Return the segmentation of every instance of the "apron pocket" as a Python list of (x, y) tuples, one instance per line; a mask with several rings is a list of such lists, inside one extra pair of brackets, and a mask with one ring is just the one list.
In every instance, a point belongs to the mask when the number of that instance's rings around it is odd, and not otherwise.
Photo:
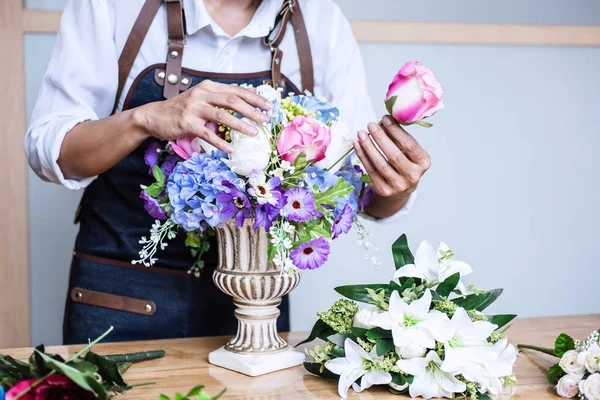
[(82, 289), (75, 286), (70, 293), (70, 297), (73, 302), (122, 311), (150, 316), (156, 312), (156, 306), (153, 301), (121, 296)]

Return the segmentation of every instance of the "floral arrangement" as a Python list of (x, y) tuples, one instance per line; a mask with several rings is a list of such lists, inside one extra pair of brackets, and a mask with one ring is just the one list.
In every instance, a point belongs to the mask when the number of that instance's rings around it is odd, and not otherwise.
[[(153, 142), (148, 148), (145, 159), (156, 181), (143, 189), (140, 196), (145, 202), (145, 208), (155, 220), (148, 238), (142, 236), (140, 258), (131, 262), (149, 266), (155, 264), (157, 250), (164, 249), (180, 230), (186, 232), (186, 244), (198, 260), (189, 271), (198, 274), (203, 265), (202, 255), (208, 248), (207, 238), (212, 229), (234, 219), (239, 227), (251, 222), (254, 229), (264, 228), (270, 237), (269, 258), (283, 271), (314, 269), (324, 265), (330, 251), (330, 241), (349, 231), (354, 223), (364, 235), (368, 235), (355, 216), (368, 205), (372, 195), (368, 177), (362, 167), (350, 157), (352, 146), (348, 126), (339, 116), (338, 110), (324, 99), (309, 94), (281, 97), (281, 92), (267, 85), (256, 87), (258, 94), (270, 101), (274, 107), (267, 113), (270, 122), (259, 125), (247, 119), (242, 119), (257, 128), (260, 133), (252, 137), (226, 127), (211, 123), (206, 125), (232, 144), (233, 152), (229, 155), (218, 150), (200, 138), (186, 137), (170, 143)], [(365, 246), (369, 249), (369, 242), (365, 240)]]
[(563, 333), (556, 339), (553, 349), (523, 344), (517, 346), (522, 349), (530, 349), (538, 351), (560, 358), (559, 362), (548, 369), (548, 380), (555, 385), (558, 395), (564, 398), (571, 398), (578, 397), (583, 400), (600, 400), (600, 331), (593, 331), (585, 341), (574, 340), (571, 336)]
[[(396, 271), (389, 283), (342, 286), (334, 289), (347, 299), (339, 299), (328, 311), (318, 313), (319, 318), (304, 344), (318, 338), (326, 342), (307, 351), (308, 359), (304, 365), (308, 371), (320, 376), (339, 380), (338, 389), (340, 397), (346, 398), (350, 386), (358, 393), (374, 385), (387, 385), (393, 394), (409, 393), (411, 397), (439, 397), (473, 399), (490, 399), (489, 395), (502, 393), (516, 384), (513, 368), (518, 353), (507, 341), (505, 332), (507, 324), (517, 315), (487, 315), (482, 312), (500, 296), (502, 289), (484, 291), (462, 283), (461, 278), (473, 271), (469, 265), (455, 259), (453, 251), (442, 242), (437, 250), (428, 242), (422, 242), (414, 257), (409, 248), (406, 236), (402, 235), (392, 246)], [(366, 304), (361, 309), (357, 302)]]

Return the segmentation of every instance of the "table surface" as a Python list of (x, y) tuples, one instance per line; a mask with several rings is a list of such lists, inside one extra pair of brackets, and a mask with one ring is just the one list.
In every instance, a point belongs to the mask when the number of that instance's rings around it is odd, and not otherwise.
[[(199, 384), (205, 385), (210, 393), (215, 395), (227, 387), (224, 399), (337, 399), (337, 382), (317, 377), (306, 372), (302, 366), (252, 378), (208, 364), (208, 353), (224, 344), (228, 338), (222, 337), (211, 337), (170, 340), (98, 344), (93, 349), (100, 354), (111, 354), (162, 349), (167, 352), (164, 358), (135, 364), (125, 374), (126, 381), (131, 384), (154, 381), (156, 385), (135, 388), (119, 398), (125, 400), (158, 399), (160, 392), (172, 397), (177, 392), (184, 392)], [(523, 343), (551, 347), (558, 334), (564, 332), (580, 339), (586, 338), (590, 332), (600, 327), (600, 315), (518, 319), (508, 331), (509, 339), (512, 344)], [(509, 398), (533, 400), (559, 398), (545, 378), (546, 369), (558, 359), (537, 352), (523, 351), (519, 355), (515, 369), (518, 381), (516, 394)], [(383, 387), (375, 387), (361, 394), (349, 392), (349, 399), (404, 398), (392, 395)], [(7, 354), (26, 361), (32, 351), (31, 347), (18, 349), (0, 350), (0, 354)], [(82, 346), (49, 346), (48, 351), (67, 356), (82, 348)], [(292, 345), (307, 337), (302, 333), (283, 334)]]

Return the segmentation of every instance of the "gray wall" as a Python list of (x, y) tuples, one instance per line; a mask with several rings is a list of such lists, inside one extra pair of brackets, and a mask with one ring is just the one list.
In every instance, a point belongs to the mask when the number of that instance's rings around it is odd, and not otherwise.
[[(370, 93), (380, 115), (384, 111), (382, 99), (390, 79), (404, 62), (417, 59), (432, 68), (446, 89), (446, 109), (434, 117), (435, 127), (428, 130), (416, 128), (410, 130), (432, 156), (433, 166), (421, 182), (418, 201), (411, 215), (389, 226), (370, 225), (383, 265), (376, 269), (364, 262), (354, 233), (335, 242), (330, 263), (321, 270), (303, 274), (303, 282), (292, 295), (292, 329), (305, 331), (313, 324), (316, 310), (326, 309), (336, 298), (333, 287), (342, 284), (387, 281), (393, 272), (389, 248), (394, 239), (405, 231), (414, 249), (422, 239), (447, 242), (455, 251), (458, 258), (469, 262), (476, 269), (470, 281), (483, 288), (503, 287), (507, 290), (492, 312), (514, 312), (524, 316), (576, 314), (600, 311), (593, 301), (600, 275), (594, 259), (600, 221), (598, 180), (600, 173), (600, 138), (592, 116), (600, 107), (597, 94), (600, 48), (580, 48), (363, 44), (362, 48), (369, 79)], [(60, 330), (70, 256), (76, 229), (71, 220), (80, 195), (46, 183), (30, 174), (29, 190), (31, 243), (33, 343), (60, 343)], [(366, 2), (338, 0), (349, 18), (437, 21), (584, 24), (600, 24), (600, 3), (594, 0), (527, 2), (515, 0), (473, 2), (468, 0), (415, 2), (382, 0)], [(32, 108), (54, 40), (52, 36), (28, 35), (25, 42), (28, 111)], [(27, 0), (28, 7), (59, 9), (65, 1)]]

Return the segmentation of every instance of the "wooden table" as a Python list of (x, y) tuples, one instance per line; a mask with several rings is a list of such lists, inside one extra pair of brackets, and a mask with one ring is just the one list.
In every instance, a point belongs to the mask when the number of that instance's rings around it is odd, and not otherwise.
[[(126, 372), (125, 377), (129, 384), (154, 381), (156, 385), (136, 388), (119, 398), (126, 400), (158, 399), (160, 392), (172, 397), (177, 391), (185, 392), (195, 385), (203, 384), (213, 396), (224, 388), (228, 389), (223, 399), (337, 399), (337, 382), (320, 378), (307, 373), (302, 366), (254, 378), (249, 377), (207, 364), (208, 353), (224, 344), (228, 338), (220, 337), (205, 338), (105, 344), (95, 345), (94, 350), (101, 354), (107, 354), (164, 349), (167, 353), (165, 358), (136, 364)], [(564, 332), (583, 340), (593, 330), (600, 328), (600, 315), (519, 319), (508, 332), (511, 343), (525, 343), (551, 347), (557, 335)], [(546, 369), (555, 362), (556, 358), (535, 352), (525, 351), (519, 355), (515, 370), (518, 380), (517, 393), (510, 398), (531, 400), (559, 398), (545, 378)], [(402, 398), (390, 394), (384, 387), (376, 387), (360, 395), (350, 391), (349, 399)], [(0, 350), (0, 354), (8, 354), (24, 360), (31, 354), (32, 348)], [(81, 346), (55, 346), (47, 350), (65, 356), (81, 348)], [(293, 333), (286, 336), (291, 343), (296, 343), (305, 338), (305, 334)]]

